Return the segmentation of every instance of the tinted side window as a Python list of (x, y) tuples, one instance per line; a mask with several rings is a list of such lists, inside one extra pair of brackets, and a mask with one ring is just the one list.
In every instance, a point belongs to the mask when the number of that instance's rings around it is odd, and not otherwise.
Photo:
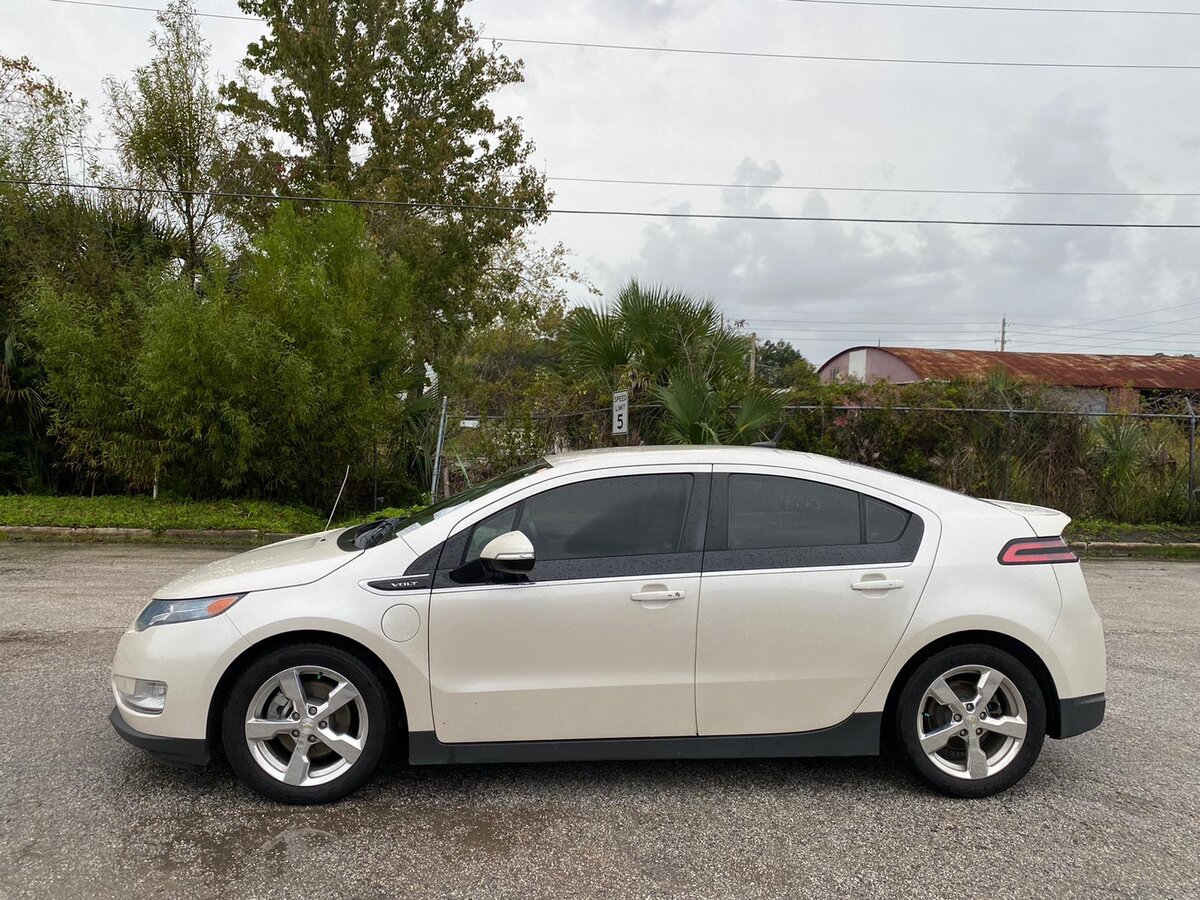
[(859, 493), (830, 485), (793, 478), (759, 475), (733, 474), (729, 484), (728, 550), (741, 550), (857, 544), (861, 541)]
[(864, 509), (866, 528), (866, 538), (868, 543), (889, 543), (899, 539), (908, 525), (911, 514), (887, 502), (871, 497), (864, 497)]
[(663, 474), (616, 477), (579, 482), (546, 491), (524, 501), (516, 526), (533, 542), (538, 562), (558, 560), (673, 553), (680, 550), (694, 477), (687, 474)]

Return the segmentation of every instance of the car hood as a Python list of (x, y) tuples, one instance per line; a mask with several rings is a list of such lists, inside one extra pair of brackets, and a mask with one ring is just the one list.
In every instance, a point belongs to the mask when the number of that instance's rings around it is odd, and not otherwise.
[(325, 577), (358, 557), (363, 551), (341, 549), (336, 539), (344, 529), (333, 530), (295, 538), (258, 548), (204, 565), (169, 583), (155, 592), (154, 599), (188, 599), (308, 584)]

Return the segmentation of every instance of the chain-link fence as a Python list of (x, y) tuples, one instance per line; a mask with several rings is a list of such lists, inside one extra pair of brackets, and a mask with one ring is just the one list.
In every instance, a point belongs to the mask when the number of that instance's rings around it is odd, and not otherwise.
[[(1189, 398), (1171, 397), (1140, 403), (1137, 412), (920, 406), (790, 405), (784, 409), (774, 437), (778, 447), (823, 454), (883, 469), (973, 495), (1055, 507), (1077, 518), (1099, 518), (1131, 523), (1196, 521), (1198, 513), (1196, 474), (1196, 416)], [(549, 415), (530, 412), (480, 413), (455, 408), (451, 402), (438, 493), (441, 497), (545, 453), (609, 446), (654, 443), (664, 410), (651, 404), (632, 408), (630, 435), (614, 437), (610, 431), (611, 411), (606, 407)]]

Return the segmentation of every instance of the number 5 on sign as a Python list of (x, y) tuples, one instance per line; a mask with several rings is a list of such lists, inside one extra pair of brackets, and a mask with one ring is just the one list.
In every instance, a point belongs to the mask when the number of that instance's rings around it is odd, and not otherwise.
[(627, 435), (629, 430), (628, 413), (628, 391), (619, 391), (613, 393), (612, 412), (612, 435)]

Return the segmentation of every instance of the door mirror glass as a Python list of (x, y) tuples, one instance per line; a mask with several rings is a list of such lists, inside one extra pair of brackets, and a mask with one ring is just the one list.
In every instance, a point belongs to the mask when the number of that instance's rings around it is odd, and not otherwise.
[(479, 558), (485, 568), (491, 571), (504, 574), (524, 574), (531, 571), (535, 562), (535, 554), (533, 544), (525, 534), (520, 531), (510, 531), (494, 538), (483, 547)]

